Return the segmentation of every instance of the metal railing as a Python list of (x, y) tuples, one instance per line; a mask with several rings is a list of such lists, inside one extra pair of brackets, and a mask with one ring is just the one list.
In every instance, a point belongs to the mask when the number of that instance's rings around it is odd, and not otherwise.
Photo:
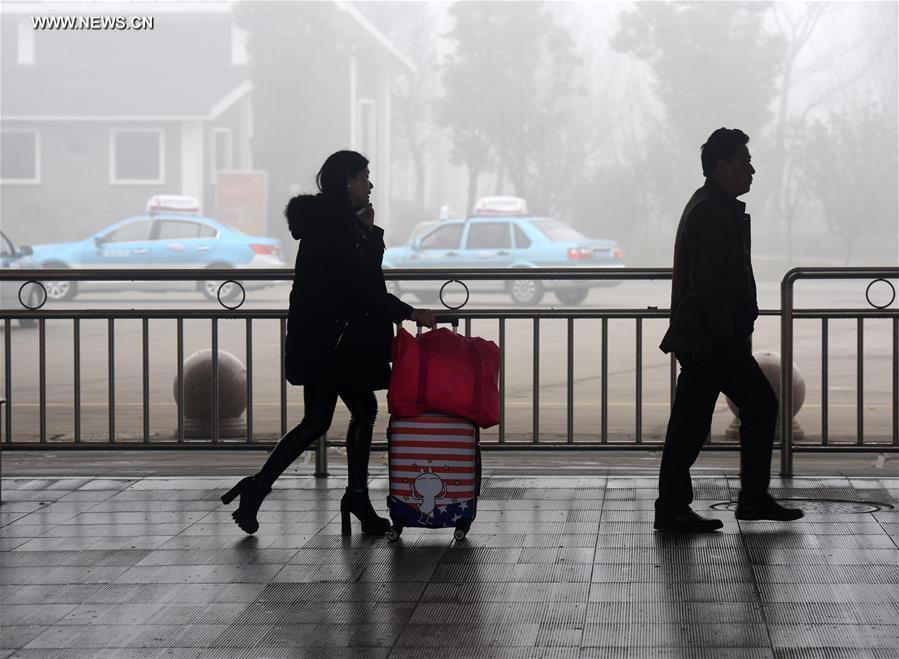
[[(12, 448), (70, 447), (103, 448), (269, 448), (272, 443), (254, 441), (253, 414), (253, 325), (256, 320), (278, 320), (280, 341), (280, 434), (287, 432), (287, 389), (284, 371), (284, 358), (287, 310), (281, 309), (239, 310), (239, 304), (231, 308), (203, 310), (0, 310), (5, 330), (5, 396), (9, 402), (5, 423), (5, 446)], [(497, 442), (484, 442), (485, 449), (616, 449), (659, 450), (663, 443), (643, 441), (643, 321), (668, 318), (669, 310), (650, 307), (645, 309), (503, 309), (452, 310), (465, 323), (465, 333), (470, 336), (473, 319), (496, 319), (501, 360), (499, 382), (501, 406)], [(790, 312), (781, 316), (784, 363), (792, 364), (792, 318), (822, 317), (824, 329), (823, 359), (827, 358), (826, 322), (828, 318), (857, 318), (860, 326), (865, 318), (893, 318), (893, 443), (864, 444), (859, 424), (859, 440), (852, 446), (827, 444), (826, 423), (821, 444), (793, 446), (790, 423), (786, 424), (781, 462), (783, 474), (792, 473), (792, 451), (838, 450), (883, 451), (899, 447), (896, 371), (899, 350), (896, 345), (898, 310), (792, 310), (792, 282), (810, 270), (795, 269), (786, 276), (782, 285), (784, 307)], [(178, 415), (175, 441), (151, 441), (149, 430), (149, 320), (176, 319)], [(184, 435), (183, 365), (184, 361), (184, 320), (209, 319), (212, 354), (212, 424), (209, 442), (186, 441)], [(81, 442), (81, 369), (80, 322), (87, 319), (107, 320), (109, 433), (107, 442)], [(73, 322), (74, 404), (74, 442), (47, 442), (46, 397), (46, 322), (63, 320)], [(239, 441), (222, 440), (219, 431), (219, 389), (218, 367), (219, 322), (224, 319), (245, 320), (247, 383), (246, 437)], [(141, 319), (143, 436), (141, 442), (115, 440), (115, 322), (121, 319)], [(11, 322), (13, 318), (37, 319), (39, 348), (39, 442), (12, 442), (14, 395), (12, 373)], [(533, 365), (532, 438), (530, 442), (506, 441), (506, 321), (525, 318), (533, 321)], [(634, 442), (611, 441), (608, 433), (609, 320), (633, 319), (636, 344)], [(540, 442), (540, 322), (549, 319), (567, 320), (566, 373), (566, 433), (564, 442)], [(600, 359), (601, 383), (599, 441), (574, 441), (574, 322), (579, 319), (601, 320)], [(384, 270), (387, 280), (596, 280), (670, 280), (670, 268), (583, 268), (523, 269)], [(293, 270), (159, 270), (0, 270), (0, 281), (233, 281), (234, 276), (243, 280), (284, 281), (293, 279)], [(891, 277), (899, 274), (899, 268), (852, 269), (852, 277)], [(326, 437), (317, 443), (316, 457), (317, 473), (326, 473)], [(674, 355), (669, 356), (669, 404), (673, 403), (677, 371)], [(708, 441), (706, 448), (733, 450), (739, 447), (736, 443)], [(817, 278), (839, 276), (843, 269), (815, 269)], [(786, 387), (782, 409), (790, 409), (792, 389)], [(780, 316), (780, 310), (762, 310), (762, 316)], [(375, 442), (373, 448), (384, 449), (385, 442)], [(791, 374), (783, 377), (781, 382), (791, 384)], [(822, 413), (826, 419), (826, 386)]]
[[(899, 267), (852, 267), (835, 268), (805, 267), (788, 270), (781, 283), (781, 346), (782, 364), (793, 365), (793, 325), (796, 318), (820, 319), (822, 324), (822, 364), (821, 446), (828, 446), (828, 320), (839, 318), (857, 319), (856, 448), (864, 448), (863, 402), (864, 398), (864, 319), (892, 319), (892, 344), (891, 353), (892, 369), (892, 448), (899, 448), (899, 309), (887, 309), (896, 299), (895, 287), (887, 280), (899, 278)], [(867, 310), (826, 310), (816, 309), (798, 310), (794, 308), (794, 283), (801, 279), (831, 280), (850, 279), (873, 279), (866, 292), (867, 301), (875, 309)], [(793, 476), (793, 431), (791, 414), (781, 414), (781, 474), (786, 477)], [(781, 367), (781, 410), (793, 410), (793, 369)], [(875, 281), (884, 281), (892, 288), (892, 299), (885, 305), (880, 306), (870, 302), (869, 290)]]

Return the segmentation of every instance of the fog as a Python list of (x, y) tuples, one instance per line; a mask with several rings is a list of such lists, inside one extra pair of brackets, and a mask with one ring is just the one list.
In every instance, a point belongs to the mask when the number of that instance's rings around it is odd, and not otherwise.
[[(587, 236), (618, 241), (627, 265), (670, 266), (674, 230), (686, 199), (702, 182), (698, 147), (721, 125), (745, 130), (758, 174), (746, 200), (753, 219), (753, 260), (759, 279), (777, 280), (793, 265), (891, 265), (897, 257), (897, 3), (704, 2), (700, 3), (505, 2), (501, 3), (108, 2), (4, 3), (2, 9), (2, 232), (17, 245), (80, 241), (124, 218), (142, 214), (153, 194), (187, 195), (198, 200), (201, 214), (253, 235), (281, 239), (287, 264), (296, 251), (280, 213), (291, 194), (314, 190), (314, 173), (328, 153), (341, 148), (359, 149), (370, 158), (378, 225), (385, 227), (388, 245), (402, 245), (419, 222), (466, 215), (481, 195), (511, 195), (524, 198), (531, 213), (557, 218)], [(32, 18), (102, 16), (152, 18), (152, 30), (33, 29)]]
[[(239, 250), (257, 267), (292, 266), (296, 249), (281, 212), (292, 194), (315, 191), (314, 175), (326, 156), (342, 147), (359, 150), (370, 158), (376, 221), (394, 248), (445, 219), (465, 218), (481, 196), (519, 196), (532, 214), (553, 218), (588, 238), (616, 241), (627, 266), (670, 267), (675, 229), (686, 201), (703, 182), (699, 146), (720, 126), (746, 131), (756, 173), (752, 190), (744, 198), (753, 223), (753, 260), (762, 308), (778, 307), (780, 278), (796, 265), (895, 265), (897, 261), (897, 3), (419, 2), (102, 2), (28, 3), (5, 1), (0, 6), (2, 73), (0, 80), (0, 218), (4, 267), (126, 268), (248, 266), (227, 259)], [(183, 294), (139, 292), (136, 283), (99, 296), (80, 281), (77, 290), (50, 285), (48, 308), (160, 307), (193, 310), (201, 300), (192, 281)], [(531, 319), (508, 324), (509, 371), (507, 432), (525, 437), (531, 431)], [(257, 434), (274, 437), (279, 429), (278, 326), (259, 322), (256, 357)], [(613, 435), (633, 432), (634, 334), (630, 320), (612, 330), (611, 399)], [(564, 321), (547, 322), (541, 346), (544, 431), (552, 434), (565, 424)], [(107, 325), (85, 321), (85, 436), (104, 437)], [(832, 379), (833, 433), (852, 433), (855, 322), (831, 329)], [(174, 330), (158, 331), (152, 321), (150, 382), (154, 433), (172, 436)], [(645, 436), (662, 436), (668, 408), (668, 358), (654, 350), (668, 321), (661, 318), (645, 327), (646, 410)], [(890, 390), (888, 325), (880, 323), (868, 340), (865, 374), (879, 385), (865, 397), (872, 435), (888, 433)], [(140, 432), (140, 351), (138, 322), (117, 325), (121, 384), (117, 406), (130, 411), (120, 432)], [(594, 289), (580, 303), (614, 308), (667, 307), (671, 285), (661, 280)], [(578, 324), (577, 377), (590, 380), (575, 399), (578, 415), (597, 412), (597, 327)], [(117, 233), (109, 226), (128, 218), (145, 218), (149, 200), (158, 195), (185, 196), (213, 225), (188, 224), (194, 210)], [(797, 287), (809, 306), (865, 307), (866, 280)], [(71, 356), (50, 373), (51, 434), (70, 432)], [(33, 20), (122, 17), (132, 29), (52, 29)], [(247, 308), (287, 307), (289, 283), (247, 293)], [(812, 333), (798, 341), (796, 362), (817, 383), (819, 335)], [(15, 351), (26, 364), (37, 364), (38, 332), (16, 330)], [(38, 401), (37, 373), (30, 367), (15, 375), (18, 400)], [(776, 318), (764, 317), (755, 338), (758, 349), (780, 349)], [(222, 323), (221, 347), (243, 356), (243, 327)], [(187, 328), (186, 351), (209, 346), (207, 321)], [(49, 341), (69, 354), (71, 327), (48, 321)], [(17, 428), (37, 432), (36, 404), (15, 409)], [(511, 305), (510, 298), (477, 294), (470, 305)], [(403, 298), (416, 305), (439, 306), (433, 295), (414, 293)], [(578, 304), (578, 298), (555, 294), (533, 304)], [(813, 430), (819, 412), (808, 404), (798, 419)], [(474, 333), (497, 340), (495, 323), (474, 326)], [(16, 306), (16, 287), (3, 290), (2, 307)], [(215, 305), (218, 282), (204, 282), (208, 305)], [(595, 418), (586, 416), (577, 432), (595, 431)], [(34, 245), (32, 261), (18, 257), (21, 245)], [(872, 295), (886, 305), (890, 293), (881, 285)], [(730, 421), (724, 408), (716, 433)]]

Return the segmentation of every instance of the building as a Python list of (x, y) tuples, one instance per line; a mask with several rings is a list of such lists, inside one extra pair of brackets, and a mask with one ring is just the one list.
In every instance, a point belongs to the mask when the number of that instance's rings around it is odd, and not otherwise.
[[(286, 231), (280, 213), (289, 190), (279, 185), (260, 162), (255, 149), (254, 90), (245, 32), (234, 23), (232, 2), (94, 2), (42, 3), (9, 1), (0, 8), (2, 47), (2, 92), (0, 99), (0, 148), (2, 152), (0, 220), (6, 233), (22, 244), (80, 239), (116, 220), (142, 212), (148, 198), (156, 194), (183, 194), (199, 199), (203, 214), (228, 221), (219, 199), (240, 199), (241, 176), (236, 176), (237, 195), (219, 194), (221, 172), (252, 172), (264, 182), (261, 198), (251, 199), (247, 227), (279, 238)], [(391, 127), (390, 90), (391, 76), (413, 67), (367, 20), (348, 4), (332, 3), (341, 37), (350, 44), (344, 61), (337, 64), (340, 82), (321, 100), (335, 109), (328, 124), (304, 131), (296, 145), (301, 171), (309, 170), (310, 179), (299, 183), (305, 190), (327, 149), (354, 148), (365, 152), (378, 170), (378, 184), (389, 191)], [(129, 30), (34, 29), (35, 17), (72, 17), (77, 20), (113, 16), (139, 21)], [(378, 218), (389, 218), (389, 194), (377, 195)]]

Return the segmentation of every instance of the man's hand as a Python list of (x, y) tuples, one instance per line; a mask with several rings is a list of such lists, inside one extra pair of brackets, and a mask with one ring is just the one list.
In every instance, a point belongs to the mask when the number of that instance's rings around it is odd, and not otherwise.
[(413, 309), (410, 319), (419, 325), (428, 327), (428, 328), (433, 329), (436, 325), (436, 320), (433, 311), (426, 309)]

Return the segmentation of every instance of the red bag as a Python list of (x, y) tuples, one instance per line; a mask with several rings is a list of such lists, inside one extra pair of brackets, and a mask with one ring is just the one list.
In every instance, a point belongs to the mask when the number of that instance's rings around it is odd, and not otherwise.
[(392, 344), (392, 357), (393, 367), (387, 396), (389, 413), (401, 417), (416, 417), (427, 411), (448, 413), (466, 418), (484, 429), (499, 424), (499, 393), (498, 389), (499, 349), (495, 343), (478, 337), (465, 337), (443, 327), (414, 337), (401, 326)]

